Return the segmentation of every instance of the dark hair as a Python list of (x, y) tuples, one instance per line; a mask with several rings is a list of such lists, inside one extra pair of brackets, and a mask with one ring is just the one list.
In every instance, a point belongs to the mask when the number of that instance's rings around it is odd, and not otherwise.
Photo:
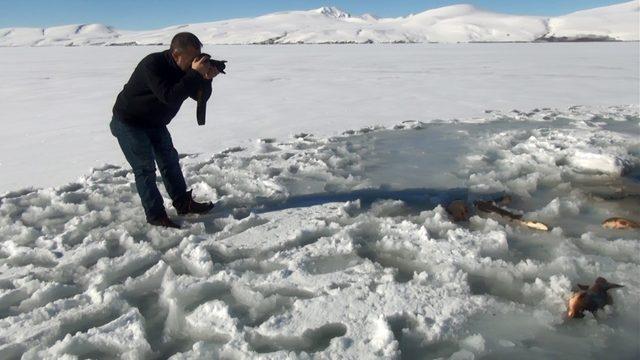
[(200, 41), (193, 33), (187, 32), (178, 33), (172, 38), (170, 46), (170, 50), (175, 51), (173, 50), (183, 51), (189, 47), (193, 47), (200, 50), (203, 44)]

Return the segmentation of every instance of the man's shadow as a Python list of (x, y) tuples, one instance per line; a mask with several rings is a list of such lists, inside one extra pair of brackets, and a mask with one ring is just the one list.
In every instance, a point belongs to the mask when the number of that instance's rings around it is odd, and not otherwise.
[(308, 207), (330, 203), (339, 203), (359, 201), (361, 209), (368, 210), (376, 201), (391, 200), (397, 200), (401, 201), (408, 207), (419, 209), (432, 209), (439, 205), (445, 206), (453, 201), (458, 200), (468, 201), (470, 196), (468, 189), (464, 188), (441, 189), (427, 188), (393, 189), (377, 188), (379, 189), (368, 189), (356, 190), (348, 192), (320, 193), (297, 195), (290, 196), (284, 200), (278, 201), (266, 199), (258, 199), (258, 206), (251, 210), (255, 213), (263, 213), (293, 208)]
[(470, 192), (468, 188), (454, 188), (448, 189), (426, 188), (396, 189), (377, 188), (375, 189), (366, 189), (343, 192), (317, 193), (309, 194), (293, 195), (281, 200), (276, 200), (268, 198), (257, 198), (256, 203), (251, 206), (236, 206), (229, 204), (215, 204), (220, 208), (191, 222), (202, 222), (211, 224), (216, 218), (226, 217), (230, 215), (237, 219), (241, 219), (252, 214), (263, 214), (271, 212), (297, 208), (304, 208), (331, 203), (341, 203), (359, 201), (359, 207), (361, 211), (368, 211), (375, 202), (385, 200), (400, 200), (410, 212), (416, 212), (433, 209), (440, 205), (445, 207), (453, 201), (460, 200), (470, 204), (476, 200), (492, 200), (504, 196), (504, 192), (481, 194)]

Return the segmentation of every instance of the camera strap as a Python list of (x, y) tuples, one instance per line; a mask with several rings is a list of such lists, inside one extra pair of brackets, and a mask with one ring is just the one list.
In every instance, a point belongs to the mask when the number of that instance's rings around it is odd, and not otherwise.
[(197, 93), (197, 108), (196, 110), (197, 122), (199, 126), (205, 125), (206, 113), (206, 102), (204, 99), (204, 91), (201, 87)]

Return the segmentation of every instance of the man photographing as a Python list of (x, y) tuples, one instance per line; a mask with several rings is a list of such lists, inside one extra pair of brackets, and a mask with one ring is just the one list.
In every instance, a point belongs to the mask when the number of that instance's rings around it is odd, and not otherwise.
[(166, 126), (178, 112), (182, 104), (188, 97), (206, 103), (212, 92), (211, 81), (219, 72), (206, 55), (201, 57), (202, 44), (194, 34), (186, 32), (175, 34), (168, 50), (151, 54), (142, 59), (118, 96), (115, 103), (110, 128), (133, 171), (137, 190), (143, 206), (148, 223), (166, 227), (181, 228), (168, 217), (163, 204), (163, 199), (156, 185), (156, 161), (166, 189), (178, 214), (203, 213), (210, 211), (214, 206), (211, 202), (203, 203), (196, 202), (187, 188), (179, 163), (179, 157)]

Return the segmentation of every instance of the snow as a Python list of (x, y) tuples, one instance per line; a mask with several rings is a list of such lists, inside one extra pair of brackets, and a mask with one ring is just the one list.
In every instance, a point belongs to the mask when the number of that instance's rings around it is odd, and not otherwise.
[[(196, 161), (198, 157), (239, 147), (267, 151), (270, 144), (257, 139), (285, 139), (295, 134), (306, 133), (322, 137), (338, 135), (344, 131), (373, 125), (392, 126), (403, 121), (482, 121), (485, 110), (524, 111), (545, 107), (563, 109), (575, 105), (607, 106), (639, 103), (638, 45), (631, 43), (538, 43), (534, 44), (429, 44), (395, 45), (390, 44), (325, 46), (306, 45), (281, 47), (249, 46), (206, 46), (204, 50), (218, 58), (230, 60), (228, 75), (221, 75), (214, 80), (214, 95), (208, 106), (207, 123), (203, 128), (196, 125), (194, 102), (188, 100), (170, 126), (176, 148), (183, 154), (183, 161)], [(93, 167), (125, 161), (107, 127), (115, 98), (141, 57), (166, 47), (49, 47), (45, 48), (0, 48), (0, 73), (4, 86), (0, 87), (0, 121), (4, 126), (0, 136), (0, 193), (30, 186), (48, 187), (70, 182)], [(414, 160), (421, 164), (423, 157), (417, 156)]]
[(500, 14), (484, 11), (469, 5), (456, 5), (427, 11), (401, 20), (399, 24), (403, 29), (411, 34), (417, 34), (412, 36), (412, 41), (419, 42), (460, 42), (483, 41), (487, 42), (496, 41), (532, 41), (544, 36), (547, 30), (545, 19), (531, 16), (520, 16)]
[(525, 16), (495, 13), (464, 4), (447, 6), (397, 18), (377, 18), (371, 15), (354, 16), (334, 7), (323, 7), (311, 10), (278, 12), (251, 18), (233, 19), (204, 23), (175, 25), (161, 29), (138, 31), (119, 30), (102, 24), (85, 24), (69, 25), (47, 28), (10, 28), (0, 29), (0, 46), (50, 46), (117, 45), (149, 45), (168, 44), (177, 31), (189, 31), (195, 33), (206, 44), (287, 44), (310, 43), (404, 43), (443, 42), (447, 43), (464, 42), (529, 42), (538, 40), (567, 41), (581, 39), (638, 41), (640, 37), (638, 18), (639, 3), (635, 1), (581, 11), (558, 17)]
[(123, 359), (139, 359), (150, 355), (151, 349), (145, 338), (144, 325), (144, 319), (136, 309), (133, 309), (107, 324), (100, 327), (90, 329), (85, 333), (78, 333), (73, 336), (67, 334), (65, 338), (55, 344), (49, 351), (44, 354), (38, 354), (38, 356), (54, 358), (59, 358), (67, 354), (85, 357), (94, 356), (107, 356), (111, 354), (117, 354)]
[[(140, 57), (160, 47), (2, 48), (0, 121), (6, 126), (0, 137), (0, 358), (47, 359), (98, 358), (173, 359), (250, 358), (275, 359), (300, 358), (564, 358), (568, 359), (637, 358), (640, 317), (640, 230), (606, 230), (599, 223), (612, 216), (640, 219), (640, 116), (637, 44), (624, 43), (546, 44), (459, 44), (264, 47), (254, 46), (209, 46), (205, 50), (230, 61), (229, 74), (216, 79), (206, 127), (196, 126), (194, 105), (189, 102), (170, 126), (188, 185), (199, 199), (219, 200), (217, 209), (209, 215), (178, 217), (172, 208), (168, 213), (184, 225), (178, 230), (147, 226), (131, 173), (107, 127), (114, 98)], [(498, 217), (472, 211), (470, 221), (454, 223), (444, 208), (455, 199), (469, 204), (507, 193), (513, 196), (510, 210), (551, 226), (549, 232), (536, 231)], [(598, 275), (626, 287), (610, 291), (614, 301), (596, 316), (566, 320), (566, 304), (576, 283), (591, 283)], [(461, 7), (449, 9), (458, 14), (477, 10)], [(166, 204), (171, 200), (160, 185)], [(324, 11), (340, 17), (335, 8)]]
[[(622, 357), (637, 357), (640, 247), (638, 231), (606, 231), (598, 223), (613, 214), (637, 219), (637, 179), (627, 176), (640, 167), (640, 120), (638, 104), (595, 109), (579, 105), (563, 111), (548, 109), (486, 113), (483, 121), (429, 123), (410, 121), (387, 127), (366, 128), (327, 138), (299, 134), (284, 141), (261, 140), (254, 149), (234, 149), (182, 164), (187, 181), (197, 194), (219, 200), (221, 208), (209, 216), (183, 218), (184, 228), (179, 230), (146, 227), (131, 172), (115, 164), (98, 168), (74, 182), (63, 186), (6, 193), (0, 200), (1, 273), (0, 318), (0, 353), (3, 357), (44, 358), (84, 357), (163, 358), (261, 357), (268, 358), (306, 357), (389, 358), (429, 356), (456, 359), (485, 356), (526, 357), (600, 358), (614, 350)], [(552, 226), (552, 232), (536, 232), (497, 218), (475, 213), (468, 223), (452, 223), (442, 206), (456, 198), (469, 202), (505, 192), (514, 195), (513, 207)], [(598, 275), (626, 286), (612, 293), (615, 303), (595, 317), (570, 322), (565, 319), (566, 303), (574, 284), (593, 281)], [(578, 163), (567, 160), (583, 151), (625, 163), (625, 171), (586, 171), (602, 164), (602, 158)], [(410, 176), (389, 176), (389, 170), (414, 161), (423, 158)]]
[(549, 27), (550, 31), (548, 37), (584, 38), (606, 38), (622, 40), (638, 40), (640, 35), (640, 4), (638, 0), (614, 5), (592, 9), (575, 12), (564, 16), (549, 19)]

